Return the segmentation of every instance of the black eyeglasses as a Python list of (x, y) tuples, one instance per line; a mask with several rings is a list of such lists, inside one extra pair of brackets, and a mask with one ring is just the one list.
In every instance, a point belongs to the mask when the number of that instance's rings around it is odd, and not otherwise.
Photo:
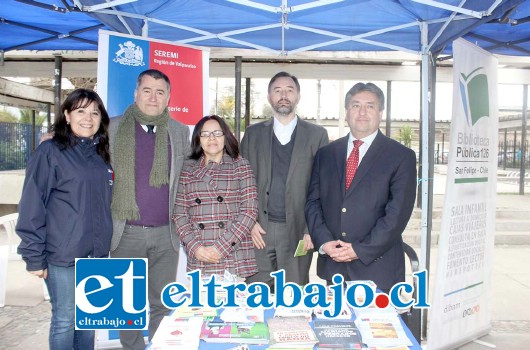
[(215, 130), (210, 132), (208, 131), (201, 131), (200, 133), (200, 137), (207, 138), (208, 138), (212, 135), (215, 137), (220, 137), (224, 135), (224, 132), (221, 130)]

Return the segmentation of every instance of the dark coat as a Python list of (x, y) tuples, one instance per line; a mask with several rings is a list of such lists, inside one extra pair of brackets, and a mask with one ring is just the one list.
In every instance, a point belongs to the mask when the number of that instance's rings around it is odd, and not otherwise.
[(47, 268), (48, 263), (63, 267), (74, 266), (75, 258), (96, 257), (108, 257), (112, 233), (112, 221), (110, 207), (113, 182), (113, 174), (111, 166), (105, 163), (101, 156), (96, 152), (97, 139), (76, 138), (77, 143), (63, 150), (52, 140), (44, 141), (37, 149), (28, 162), (23, 190), (19, 206), (19, 215), (16, 232), (22, 238), (18, 250), (26, 263), (28, 271), (35, 271)]
[[(319, 148), (328, 144), (329, 138), (326, 129), (298, 118), (295, 142), (287, 177), (285, 198), (286, 214), (286, 223), (289, 236), (288, 243), (288, 250), (292, 256), (296, 250), (298, 243), (308, 231), (304, 214), (304, 210), (311, 171), (314, 156)], [(259, 207), (258, 221), (266, 232), (268, 228), (268, 216), (267, 212), (270, 188), (272, 179), (272, 167), (271, 162), (273, 127), (273, 118), (268, 121), (252, 125), (248, 127), (241, 143), (241, 154), (249, 160), (255, 175), (258, 189)], [(300, 264), (300, 271), (304, 271), (304, 276), (299, 276), (298, 284), (308, 284), (308, 272), (310, 267), (312, 254), (308, 254), (303, 257), (298, 257), (296, 261)]]
[(311, 236), (317, 249), (327, 242), (339, 239), (351, 243), (359, 259), (346, 263), (335, 262), (326, 255), (319, 255), (317, 266), (318, 276), (329, 281), (335, 273), (342, 274), (346, 280), (373, 280), (380, 289), (389, 289), (395, 284), (404, 280), (404, 256), (402, 234), (410, 218), (414, 205), (417, 181), (416, 168), (416, 159), (414, 151), (385, 136), (379, 131), (377, 135), (360, 164), (349, 190), (345, 191), (345, 171), (348, 136), (339, 139), (322, 148), (315, 157), (305, 212)]

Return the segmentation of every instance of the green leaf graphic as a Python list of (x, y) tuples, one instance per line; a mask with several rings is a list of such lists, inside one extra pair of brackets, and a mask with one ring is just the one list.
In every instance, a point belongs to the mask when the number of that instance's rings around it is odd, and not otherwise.
[(462, 79), (465, 84), (461, 84), (460, 88), (464, 106), (465, 107), (469, 107), (469, 112), (471, 115), (471, 119), (469, 117), (467, 108), (465, 110), (467, 116), (468, 122), (470, 121), (473, 126), (480, 118), (489, 116), (489, 97), (488, 80), (486, 74), (478, 74), (476, 73), (484, 67), (479, 67), (467, 75), (461, 73)]

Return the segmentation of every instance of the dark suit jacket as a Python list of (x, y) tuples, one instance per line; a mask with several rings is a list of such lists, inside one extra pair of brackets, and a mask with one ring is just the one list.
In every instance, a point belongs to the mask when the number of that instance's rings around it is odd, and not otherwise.
[(404, 254), (401, 236), (411, 215), (415, 200), (417, 178), (416, 171), (416, 159), (414, 151), (387, 137), (379, 131), (377, 135), (360, 164), (349, 190), (345, 191), (345, 171), (348, 136), (339, 139), (320, 149), (315, 156), (305, 212), (309, 230), (316, 249), (320, 248), (324, 243), (338, 239), (351, 243), (359, 259), (346, 263), (337, 263), (326, 255), (319, 255), (317, 266), (317, 275), (326, 280), (332, 280), (332, 276), (337, 273), (342, 274), (346, 280), (373, 280), (380, 289), (389, 289), (395, 284), (404, 280)]
[[(296, 136), (286, 184), (285, 200), (287, 225), (289, 234), (288, 249), (294, 254), (298, 241), (302, 239), (304, 234), (308, 232), (304, 212), (309, 181), (314, 156), (319, 148), (328, 144), (327, 130), (322, 127), (298, 118)], [(249, 126), (241, 142), (241, 152), (243, 157), (249, 160), (255, 176), (258, 190), (259, 211), (257, 220), (266, 232), (268, 228), (268, 216), (267, 212), (270, 186), (272, 178), (271, 161), (273, 126), (273, 117), (270, 120)], [(301, 265), (306, 265), (301, 269), (309, 271), (312, 253), (297, 259)], [(307, 276), (303, 276), (302, 284), (308, 283)]]
[[(328, 136), (326, 131), (323, 127), (312, 124), (299, 118), (297, 122), (297, 132), (287, 179), (285, 199), (286, 200), (287, 222), (292, 243), (291, 249), (294, 253), (299, 240), (303, 238), (303, 233), (308, 233), (303, 210), (305, 206), (306, 196), (311, 170), (313, 158), (319, 148), (328, 143)], [(268, 205), (268, 193), (271, 181), (271, 155), (273, 128), (273, 118), (267, 121), (249, 126), (241, 142), (241, 155), (248, 160), (252, 167), (258, 188), (259, 210), (257, 221), (266, 229), (268, 221), (267, 209)]]

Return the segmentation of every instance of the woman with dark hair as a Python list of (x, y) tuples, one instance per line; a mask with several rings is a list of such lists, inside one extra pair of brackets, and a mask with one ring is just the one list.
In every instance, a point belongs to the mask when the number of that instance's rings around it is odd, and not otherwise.
[(75, 259), (92, 257), (99, 258), (108, 256), (112, 234), (112, 223), (110, 207), (113, 182), (113, 171), (111, 166), (107, 130), (109, 123), (109, 117), (101, 99), (93, 90), (77, 89), (68, 96), (61, 107), (61, 112), (52, 128), (54, 137), (41, 143), (28, 162), (22, 195), (19, 205), (19, 217), (16, 230), (21, 239), (18, 252), (26, 263), (26, 268), (31, 274), (44, 279), (48, 288), (52, 310), (49, 338), (49, 348), (53, 350), (74, 349), (94, 349), (94, 331), (75, 330)]
[(252, 170), (247, 160), (239, 156), (238, 143), (224, 120), (217, 115), (203, 117), (196, 125), (192, 135), (190, 159), (186, 161), (180, 176), (173, 218), (176, 225), (176, 230), (187, 253), (187, 271), (198, 269), (204, 274), (222, 274), (227, 270), (239, 277), (245, 278), (257, 273), (257, 268), (250, 231), (254, 224), (257, 216), (257, 191)]

